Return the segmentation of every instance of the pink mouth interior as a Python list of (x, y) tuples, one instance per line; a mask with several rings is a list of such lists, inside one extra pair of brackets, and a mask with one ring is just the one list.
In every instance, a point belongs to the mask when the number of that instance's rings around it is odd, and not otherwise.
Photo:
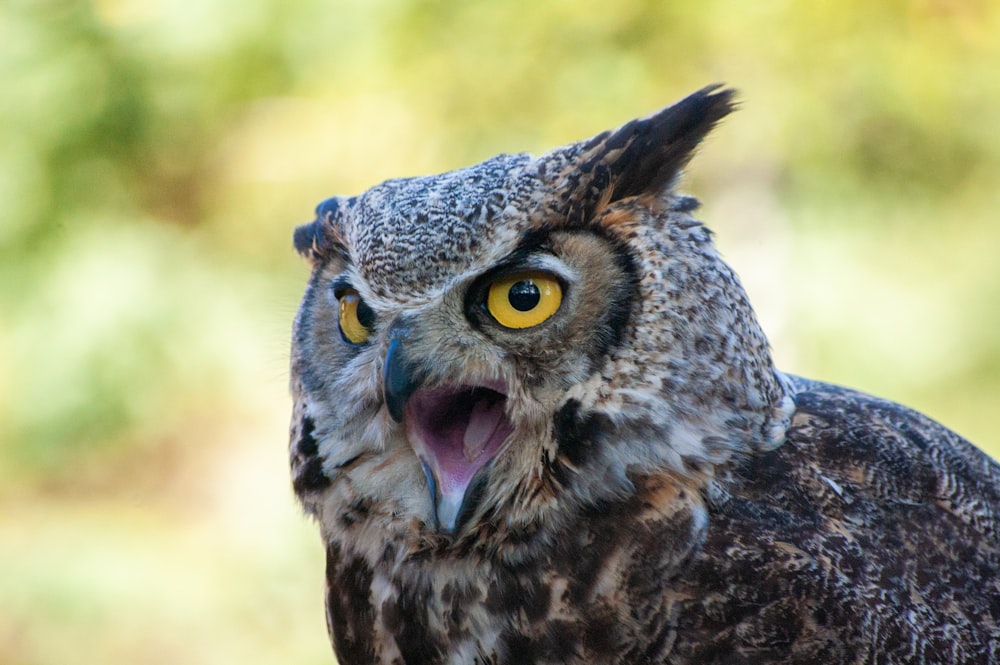
[(440, 495), (460, 501), (475, 473), (494, 457), (514, 428), (505, 414), (506, 396), (494, 389), (482, 386), (461, 386), (418, 390), (410, 398), (407, 404), (405, 418), (410, 441), (418, 455), (434, 472)]

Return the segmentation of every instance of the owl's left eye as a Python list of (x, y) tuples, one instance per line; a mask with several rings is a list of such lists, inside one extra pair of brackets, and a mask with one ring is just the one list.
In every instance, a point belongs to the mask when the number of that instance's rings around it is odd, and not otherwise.
[(516, 329), (529, 328), (540, 324), (551, 317), (558, 310), (562, 300), (562, 289), (559, 281), (552, 275), (537, 271), (515, 273), (499, 278), (490, 285), (486, 302), (488, 311), (499, 324), (507, 328)]
[(347, 342), (357, 345), (365, 343), (368, 339), (375, 320), (375, 314), (354, 289), (347, 289), (337, 295), (339, 304), (339, 323), (341, 335)]

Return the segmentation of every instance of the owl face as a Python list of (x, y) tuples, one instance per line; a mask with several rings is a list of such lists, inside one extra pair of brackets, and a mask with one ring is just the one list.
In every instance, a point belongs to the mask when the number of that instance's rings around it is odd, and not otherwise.
[(738, 282), (712, 248), (709, 233), (689, 216), (693, 200), (672, 194), (671, 183), (699, 140), (730, 108), (730, 93), (705, 90), (652, 117), (540, 157), (502, 155), (472, 167), (436, 176), (388, 181), (357, 197), (329, 199), (317, 208), (317, 220), (296, 230), (295, 245), (315, 266), (294, 327), (292, 377), (296, 408), (292, 426), (292, 454), (297, 491), (332, 540), (384, 542), (387, 532), (411, 548), (477, 546), (493, 552), (521, 547), (528, 536), (556, 527), (576, 508), (628, 490), (631, 473), (645, 467), (668, 467), (692, 474), (744, 447), (775, 445), (790, 405), (774, 372), (766, 344)]

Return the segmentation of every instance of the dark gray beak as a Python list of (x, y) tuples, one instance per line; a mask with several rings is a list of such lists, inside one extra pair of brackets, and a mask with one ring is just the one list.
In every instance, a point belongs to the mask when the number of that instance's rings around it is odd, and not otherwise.
[(399, 329), (393, 332), (386, 356), (384, 367), (384, 399), (390, 415), (396, 422), (402, 422), (406, 405), (409, 398), (420, 384), (415, 374), (415, 367), (407, 357), (405, 351), (405, 329)]

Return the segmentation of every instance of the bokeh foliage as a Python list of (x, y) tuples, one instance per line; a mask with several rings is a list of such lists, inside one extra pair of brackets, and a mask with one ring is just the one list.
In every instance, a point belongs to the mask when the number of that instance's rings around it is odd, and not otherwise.
[(321, 553), (287, 490), (285, 454), (287, 332), (307, 270), (290, 249), (290, 229), (331, 193), (355, 193), (384, 178), (451, 169), (502, 151), (538, 151), (617, 125), (710, 82), (725, 81), (740, 88), (743, 108), (711, 137), (683, 186), (706, 202), (701, 215), (746, 283), (785, 370), (856, 386), (918, 407), (996, 454), (1000, 451), (995, 415), (1000, 386), (1000, 224), (1000, 4), (986, 0), (761, 2), (364, 0), (305, 1), (11, 0), (0, 7), (0, 565), (0, 663), (328, 662), (320, 602)]

